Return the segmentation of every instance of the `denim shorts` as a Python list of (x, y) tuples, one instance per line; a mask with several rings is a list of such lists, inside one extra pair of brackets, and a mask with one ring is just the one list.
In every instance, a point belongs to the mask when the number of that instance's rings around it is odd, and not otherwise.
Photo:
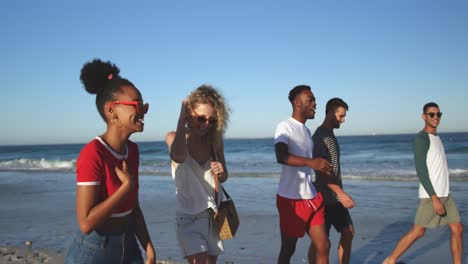
[(136, 238), (133, 225), (130, 225), (122, 234), (102, 235), (93, 230), (90, 234), (86, 235), (78, 231), (68, 251), (65, 261), (66, 264), (91, 264), (95, 263), (104, 264), (118, 264), (122, 263), (137, 264), (143, 264), (143, 259)]
[(198, 214), (194, 215), (184, 214), (177, 211), (176, 220), (177, 230), (176, 230), (178, 242), (184, 257), (187, 257), (198, 253), (205, 252), (212, 256), (219, 256), (224, 250), (223, 244), (219, 236), (217, 226), (214, 220), (213, 212), (210, 208)]

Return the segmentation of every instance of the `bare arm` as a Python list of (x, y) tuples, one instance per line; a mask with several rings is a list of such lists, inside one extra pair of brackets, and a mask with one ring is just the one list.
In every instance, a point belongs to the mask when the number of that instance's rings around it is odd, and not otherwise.
[(352, 208), (356, 206), (355, 202), (354, 201), (350, 195), (345, 192), (344, 191), (339, 185), (332, 183), (328, 183), (327, 186), (334, 192), (335, 192), (338, 197), (338, 199), (342, 204), (345, 208)]
[(78, 185), (77, 190), (76, 202), (77, 218), (81, 232), (85, 234), (88, 234), (110, 217), (115, 208), (118, 207), (121, 202), (133, 188), (133, 176), (129, 173), (126, 162), (124, 160), (122, 170), (117, 167), (115, 169), (118, 176), (122, 183), (118, 190), (106, 199), (99, 203), (99, 199), (100, 187), (95, 185), (88, 186), (84, 185)]
[(186, 127), (185, 129), (187, 114), (187, 102), (185, 99), (182, 103), (180, 114), (178, 122), (176, 131), (169, 132), (166, 138), (166, 142), (168, 146), (171, 160), (178, 163), (183, 163), (185, 160), (187, 152), (186, 139)]
[(140, 209), (139, 201), (137, 199), (137, 204), (133, 213), (134, 213), (136, 224), (136, 235), (143, 249), (145, 250), (147, 257), (145, 264), (155, 264), (156, 262), (156, 253), (152, 242), (150, 238), (146, 223), (141, 208)]
[(325, 159), (321, 158), (308, 158), (294, 155), (289, 153), (287, 144), (280, 142), (275, 144), (275, 151), (277, 162), (285, 165), (301, 167), (306, 166), (316, 170), (321, 171), (329, 176), (331, 168), (330, 162)]
[(221, 139), (215, 149), (216, 155), (218, 160), (214, 162), (211, 163), (211, 167), (212, 171), (218, 175), (218, 180), (222, 183), (226, 181), (228, 177), (228, 173), (225, 160), (224, 151), (224, 144), (222, 139)]

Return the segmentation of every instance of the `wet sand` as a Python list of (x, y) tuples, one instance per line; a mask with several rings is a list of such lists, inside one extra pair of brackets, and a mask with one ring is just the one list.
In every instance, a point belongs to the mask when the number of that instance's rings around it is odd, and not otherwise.
[[(62, 263), (66, 251), (77, 228), (75, 217), (75, 187), (73, 174), (58, 174), (7, 172), (0, 172), (0, 246), (0, 263)], [(358, 181), (348, 181), (344, 186), (357, 202), (357, 207), (351, 210), (356, 232), (353, 246), (351, 263), (362, 264), (366, 263), (371, 264), (381, 263), (394, 247), (399, 239), (412, 225), (414, 214), (417, 204), (417, 186), (416, 182)], [(240, 227), (235, 239), (225, 241), (225, 254), (219, 257), (218, 263), (275, 263), (280, 245), (280, 238), (275, 201), (277, 179), (231, 178), (226, 187), (235, 201), (240, 217)], [(174, 187), (170, 177), (142, 176), (140, 183), (140, 202), (152, 240), (156, 246), (158, 259), (167, 261), (159, 263), (185, 263), (180, 253), (175, 236), (175, 202)], [(447, 227), (428, 231), (400, 260), (405, 263), (419, 264), (436, 263), (450, 263), (450, 232)], [(467, 218), (468, 202), (466, 191), (468, 183), (456, 182), (450, 187), (463, 220)], [(306, 258), (310, 239), (306, 237), (299, 240), (292, 263), (307, 263)], [(331, 236), (331, 244), (330, 263), (337, 263), (336, 250), (338, 239), (337, 233), (332, 229)], [(467, 243), (464, 245), (464, 260), (467, 256)], [(26, 246), (24, 241), (32, 241), (32, 246)]]

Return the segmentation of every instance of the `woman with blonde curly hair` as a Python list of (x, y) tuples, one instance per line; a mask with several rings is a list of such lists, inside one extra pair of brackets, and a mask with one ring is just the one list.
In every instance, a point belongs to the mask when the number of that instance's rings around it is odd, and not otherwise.
[(217, 192), (218, 184), (226, 181), (228, 177), (224, 154), (223, 135), (225, 131), (229, 117), (229, 109), (220, 93), (212, 87), (207, 85), (202, 85), (191, 93), (187, 99), (183, 100), (176, 131), (169, 132), (166, 137), (166, 142), (170, 151), (172, 174), (176, 189), (176, 210), (177, 238), (183, 254), (189, 263), (216, 263), (218, 255), (224, 251), (223, 244), (219, 237), (214, 217), (218, 210), (218, 206), (222, 198), (222, 192)]

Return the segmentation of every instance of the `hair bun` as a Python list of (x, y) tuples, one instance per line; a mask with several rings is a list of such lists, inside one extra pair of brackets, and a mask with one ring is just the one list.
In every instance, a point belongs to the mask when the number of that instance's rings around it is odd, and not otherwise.
[(97, 94), (101, 90), (105, 88), (109, 82), (115, 79), (120, 77), (119, 74), (120, 70), (116, 65), (111, 63), (110, 61), (104, 62), (99, 59), (95, 59), (90, 62), (85, 63), (81, 70), (80, 79), (84, 86), (86, 91), (91, 94)]

